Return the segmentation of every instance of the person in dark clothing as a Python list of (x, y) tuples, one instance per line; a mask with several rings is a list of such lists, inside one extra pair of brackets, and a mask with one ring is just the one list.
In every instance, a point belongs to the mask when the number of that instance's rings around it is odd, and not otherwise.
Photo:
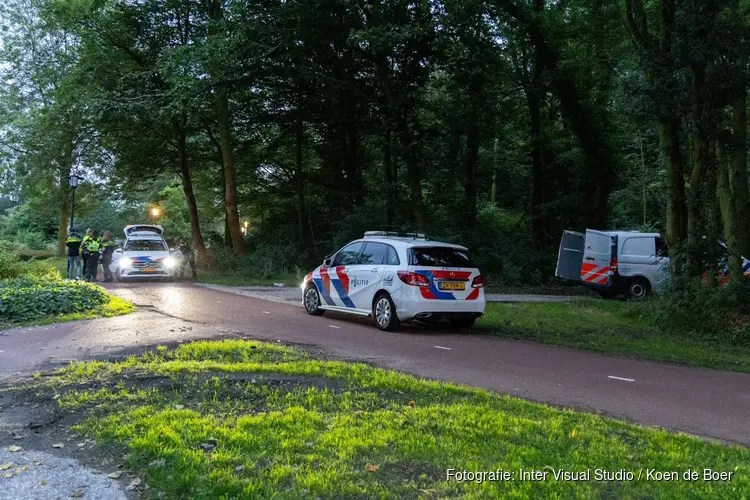
[(68, 260), (68, 279), (73, 280), (74, 278), (74, 272), (77, 268), (77, 279), (81, 279), (82, 269), (82, 263), (80, 254), (80, 250), (82, 239), (74, 229), (70, 227), (69, 234), (66, 241)]
[(194, 252), (191, 246), (186, 243), (181, 237), (178, 242), (177, 250), (179, 250), (182, 254), (183, 258), (179, 266), (179, 273), (178, 278), (183, 279), (187, 265), (190, 265), (192, 272), (192, 277), (194, 281), (197, 277), (195, 258)]
[(118, 247), (118, 243), (113, 239), (110, 232), (104, 232), (103, 238), (100, 251), (101, 255), (100, 259), (102, 264), (105, 282), (112, 282), (113, 279), (110, 267), (115, 249)]
[(98, 264), (101, 246), (101, 242), (97, 231), (92, 231), (90, 236), (87, 235), (82, 244), (83, 254), (86, 263), (85, 272), (86, 280), (90, 282), (97, 282)]

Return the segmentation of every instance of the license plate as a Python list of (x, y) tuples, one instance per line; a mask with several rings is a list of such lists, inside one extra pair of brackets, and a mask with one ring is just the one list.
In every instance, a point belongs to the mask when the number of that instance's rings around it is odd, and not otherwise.
[(444, 290), (465, 290), (465, 283), (461, 282), (440, 282), (439, 285), (439, 289)]
[(155, 273), (157, 270), (154, 268), (143, 268), (142, 267), (141, 272), (146, 273)]

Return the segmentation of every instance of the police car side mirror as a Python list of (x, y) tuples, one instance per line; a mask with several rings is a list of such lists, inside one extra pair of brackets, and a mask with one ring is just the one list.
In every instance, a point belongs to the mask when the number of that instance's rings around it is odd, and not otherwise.
[(328, 255), (324, 260), (323, 262), (323, 266), (326, 267), (330, 267), (331, 265), (331, 259)]

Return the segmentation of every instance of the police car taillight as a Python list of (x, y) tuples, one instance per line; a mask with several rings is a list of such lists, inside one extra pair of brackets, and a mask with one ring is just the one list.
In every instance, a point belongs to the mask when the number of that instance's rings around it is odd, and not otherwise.
[(611, 259), (610, 264), (610, 269), (609, 274), (612, 275), (618, 272), (618, 261), (616, 257), (615, 257)]
[(472, 288), (483, 288), (485, 283), (483, 277), (480, 275), (478, 275), (473, 279), (472, 284)]
[(412, 286), (429, 287), (430, 285), (429, 279), (425, 276), (416, 273), (404, 271), (398, 271), (397, 274), (400, 280), (405, 283)]

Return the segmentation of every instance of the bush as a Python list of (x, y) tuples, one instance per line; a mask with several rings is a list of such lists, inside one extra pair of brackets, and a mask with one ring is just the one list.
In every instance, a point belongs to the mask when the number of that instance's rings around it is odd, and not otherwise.
[(40, 232), (28, 230), (20, 231), (16, 236), (15, 240), (32, 250), (43, 250), (47, 247), (48, 243), (44, 235)]
[(300, 254), (293, 246), (267, 245), (260, 244), (254, 248), (250, 247), (244, 256), (237, 256), (233, 250), (222, 246), (211, 248), (209, 252), (209, 260), (213, 261), (212, 268), (226, 272), (235, 273), (240, 276), (252, 279), (263, 280), (277, 276), (282, 276), (295, 271), (301, 263), (305, 268), (309, 267), (305, 263), (310, 260), (309, 256)]
[(16, 254), (0, 247), (0, 280), (18, 277), (22, 274), (23, 269), (21, 265), (19, 256)]
[(48, 278), (24, 277), (0, 281), (0, 319), (9, 322), (23, 322), (49, 315), (68, 314), (87, 311), (103, 306), (109, 302), (109, 297), (103, 288), (89, 283), (76, 281), (65, 281), (59, 278)]
[(715, 286), (711, 287), (705, 285), (702, 279), (686, 279), (676, 278), (664, 292), (656, 295), (644, 305), (644, 313), (662, 330), (678, 336), (687, 336), (699, 341), (714, 342), (723, 342), (735, 345), (750, 346), (750, 286), (743, 284), (724, 287)]

